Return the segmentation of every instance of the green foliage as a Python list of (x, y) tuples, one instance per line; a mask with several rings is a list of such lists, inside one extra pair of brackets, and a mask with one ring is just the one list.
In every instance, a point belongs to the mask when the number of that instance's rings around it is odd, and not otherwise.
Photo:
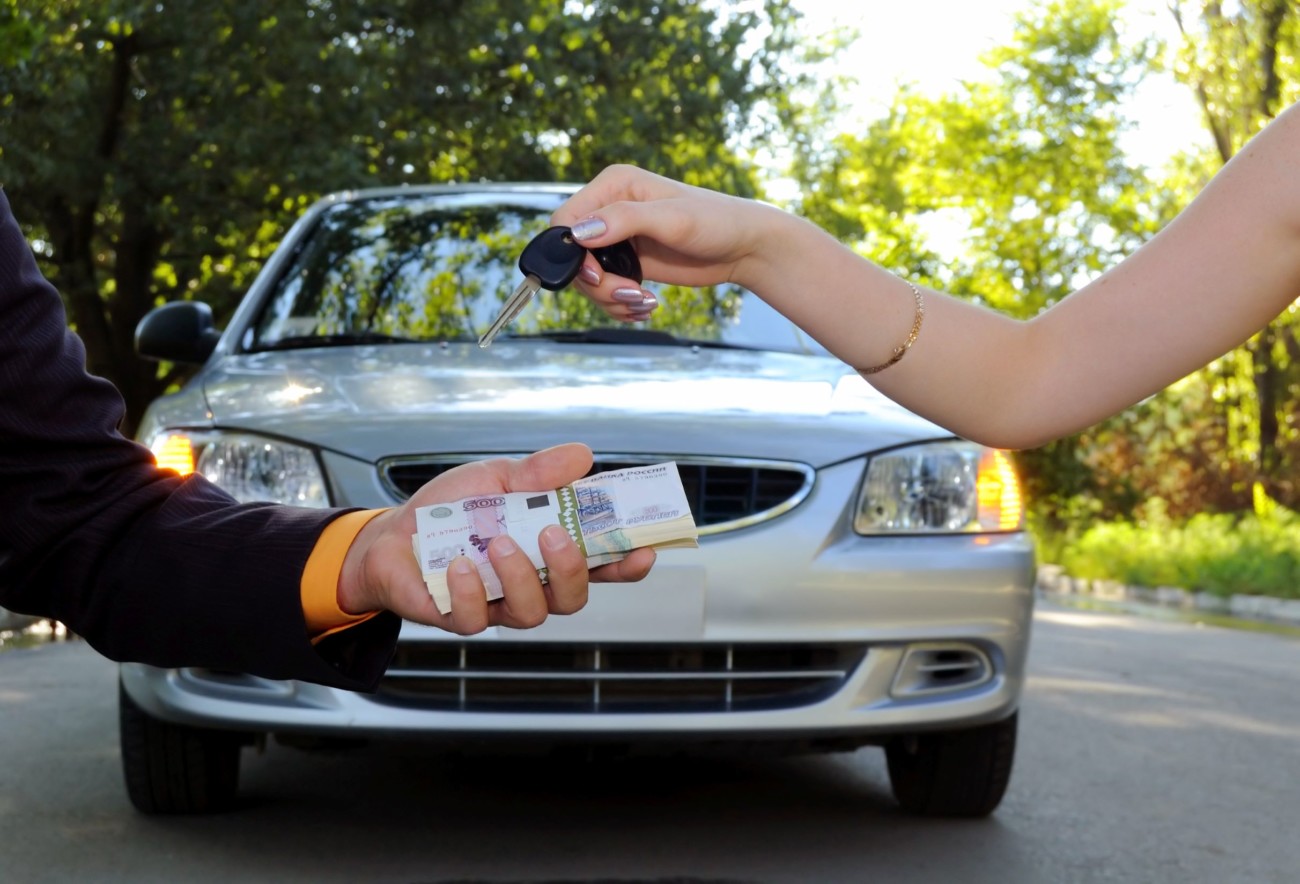
[[(1117, 108), (1148, 68), (1150, 46), (1124, 44), (1113, 23), (1118, 4), (1111, 0), (1082, 3), (1044, 3), (1020, 18), (1012, 44), (985, 56), (995, 81), (965, 84), (951, 94), (932, 97), (903, 89), (890, 112), (860, 135), (843, 135), (823, 156), (807, 159), (798, 171), (806, 183), (802, 212), (844, 239), (858, 241), (863, 252), (880, 263), (1016, 315), (1031, 316), (1131, 251), (1153, 232), (1154, 219), (1146, 177), (1126, 161), (1119, 142), (1126, 125)], [(935, 216), (958, 223), (965, 231), (963, 255), (942, 255), (926, 241), (925, 228)]]
[(43, 32), (40, 23), (34, 18), (29, 10), (19, 8), (18, 0), (0, 0), (0, 68), (9, 68), (27, 71), (36, 47), (43, 39)]
[(146, 311), (164, 300), (195, 296), (212, 304), (220, 317), (231, 309), (294, 218), (316, 196), (335, 189), (434, 181), (511, 180), (586, 180), (610, 162), (622, 161), (744, 195), (760, 189), (746, 152), (800, 116), (788, 97), (800, 81), (779, 64), (800, 55), (789, 0), (738, 9), (695, 0), (451, 0), (437, 4), (412, 0), (179, 0), (165, 4), (125, 0), (0, 0), (0, 132), (0, 180), (51, 276), (67, 297), (72, 322), (87, 344), (91, 367), (122, 387), (133, 415), (166, 383), (131, 353), (134, 325)]
[[(1082, 434), (1073, 447), (1077, 464), (1089, 471), (1087, 494), (1099, 519), (1129, 519), (1141, 501), (1158, 500), (1173, 519), (1184, 520), (1198, 513), (1245, 513), (1259, 509), (1261, 499), (1300, 507), (1296, 477), (1300, 462), (1300, 369), (1296, 314), (1294, 306), (1248, 343), (1145, 402)], [(1293, 4), (1271, 0), (1251, 0), (1230, 6), (1208, 0), (1170, 5), (1184, 38), (1165, 52), (1175, 75), (1191, 89), (1201, 106), (1215, 149), (1208, 151), (1191, 150), (1175, 158), (1151, 196), (1151, 215), (1161, 227), (1193, 198), (1224, 163), (1283, 107), (1300, 97), (1300, 71), (1297, 16)], [(1058, 507), (1063, 484), (1050, 471), (1041, 478), (1057, 497), (1047, 502)], [(1064, 518), (1043, 519), (1048, 530), (1062, 530)]]
[[(1184, 37), (1170, 52), (1172, 73), (1192, 90), (1201, 108), (1215, 148), (1208, 156), (1185, 156), (1166, 182), (1170, 209), (1186, 204), (1216, 168), (1229, 161), (1236, 152), (1285, 107), (1300, 98), (1300, 14), (1290, 0), (1243, 0), (1232, 5), (1210, 0), (1187, 0), (1169, 5)], [(1219, 423), (1227, 429), (1227, 446), (1218, 458), (1244, 508), (1250, 507), (1248, 489), (1258, 482), (1274, 498), (1293, 506), (1300, 505), (1300, 492), (1294, 479), (1300, 445), (1294, 416), (1300, 408), (1300, 327), (1293, 307), (1243, 346), (1197, 375), (1200, 384), (1212, 389)]]
[(1219, 0), (1175, 0), (1169, 7), (1185, 39), (1173, 51), (1172, 72), (1193, 90), (1205, 113), (1221, 162), (1227, 162), (1236, 151), (1285, 107), (1300, 98), (1300, 58), (1297, 54), (1300, 24), (1291, 0), (1244, 0), (1228, 5)]
[(1061, 548), (1058, 559), (1067, 572), (1078, 577), (1112, 579), (1143, 586), (1178, 586), (1225, 596), (1238, 593), (1300, 599), (1300, 518), (1289, 511), (1279, 511), (1268, 517), (1200, 513), (1181, 525), (1158, 515), (1142, 523), (1102, 523), (1089, 528), (1081, 536)]

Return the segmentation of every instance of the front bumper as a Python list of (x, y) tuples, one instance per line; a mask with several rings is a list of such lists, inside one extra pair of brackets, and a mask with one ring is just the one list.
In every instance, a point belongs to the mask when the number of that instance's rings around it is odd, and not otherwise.
[[(123, 685), (139, 706), (160, 719), (202, 727), (349, 737), (416, 737), (451, 740), (484, 736), (569, 739), (720, 740), (851, 739), (866, 743), (900, 732), (961, 727), (1002, 719), (1016, 709), (1023, 686), (1033, 604), (1034, 549), (1026, 534), (861, 538), (852, 532), (847, 505), (860, 474), (860, 463), (823, 470), (812, 496), (776, 521), (704, 539), (700, 549), (665, 551), (647, 579), (637, 584), (592, 584), (588, 606), (571, 617), (554, 617), (533, 631), (496, 628), (468, 639), (408, 623), (403, 629), (396, 661), (376, 694), (360, 694), (298, 682), (281, 682), (201, 670), (162, 670), (134, 663), (122, 666)], [(565, 659), (563, 667), (537, 668), (536, 659)]]

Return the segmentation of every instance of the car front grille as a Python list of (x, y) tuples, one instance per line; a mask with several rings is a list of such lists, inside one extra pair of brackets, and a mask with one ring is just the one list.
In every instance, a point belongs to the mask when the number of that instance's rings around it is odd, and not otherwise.
[[(721, 533), (773, 518), (791, 509), (806, 497), (813, 485), (814, 471), (805, 465), (793, 463), (731, 459), (715, 460), (611, 456), (597, 458), (591, 473), (595, 473), (675, 460), (694, 519), (702, 535)], [(378, 463), (381, 482), (397, 500), (405, 500), (429, 480), (459, 464), (489, 456), (435, 456), (390, 458)]]
[(372, 700), (409, 708), (472, 712), (569, 713), (631, 713), (732, 712), (794, 708), (819, 702), (837, 692), (868, 653), (863, 645), (708, 644), (698, 645), (559, 644), (469, 641), (401, 644)]

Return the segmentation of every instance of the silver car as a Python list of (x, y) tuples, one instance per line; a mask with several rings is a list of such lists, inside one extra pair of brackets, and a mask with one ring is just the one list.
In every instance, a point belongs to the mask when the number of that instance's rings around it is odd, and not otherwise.
[(889, 401), (752, 294), (734, 287), (658, 288), (661, 306), (647, 326), (617, 325), (577, 292), (542, 293), (488, 350), (475, 343), (520, 279), (516, 257), (572, 187), (477, 184), (347, 192), (320, 200), (294, 226), (220, 334), (205, 304), (178, 301), (153, 311), (136, 331), (143, 357), (202, 364), (184, 389), (156, 400), (142, 420), (138, 437), (165, 458), (175, 454), (241, 499), (369, 508), (392, 505), (453, 464), (576, 440), (592, 446), (598, 470), (675, 460), (702, 533), (700, 549), (663, 552), (648, 579), (636, 584), (593, 585), (585, 609), (526, 631), (498, 627), (468, 638), (405, 623), (392, 664), (373, 694), (201, 669), (163, 670), (136, 664), (121, 666), (122, 746), (129, 795), (145, 813), (198, 812), (231, 805), (236, 796), (241, 748), (270, 736), (291, 745), (329, 740), (420, 738), (450, 746), (571, 745), (654, 751), (754, 748), (816, 752), (883, 746), (895, 797), (918, 813), (977, 816), (995, 810), (1011, 773), (1033, 602), (1034, 549), (1024, 529), (1017, 478), (1007, 455), (957, 438)]

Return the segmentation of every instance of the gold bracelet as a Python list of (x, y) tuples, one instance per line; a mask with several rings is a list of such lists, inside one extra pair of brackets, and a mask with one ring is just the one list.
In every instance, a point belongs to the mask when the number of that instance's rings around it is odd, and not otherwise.
[(902, 345), (894, 349), (892, 356), (889, 360), (879, 365), (867, 368), (856, 368), (855, 370), (864, 376), (880, 372), (892, 366), (901, 360), (910, 347), (915, 343), (920, 331), (924, 315), (924, 304), (922, 294), (919, 288), (908, 280), (903, 280), (912, 290), (915, 300), (915, 313), (913, 325), (907, 338)]

